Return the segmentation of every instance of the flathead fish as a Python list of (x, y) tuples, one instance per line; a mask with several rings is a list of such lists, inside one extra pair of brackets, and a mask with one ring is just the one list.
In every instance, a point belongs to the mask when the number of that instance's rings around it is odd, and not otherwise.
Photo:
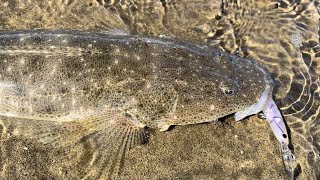
[[(119, 170), (117, 165), (127, 150), (136, 144), (146, 141), (148, 134), (145, 127), (155, 128), (165, 132), (171, 125), (183, 125), (210, 122), (234, 113), (237, 120), (261, 111), (272, 91), (272, 81), (268, 73), (254, 61), (238, 57), (204, 45), (199, 45), (166, 38), (144, 37), (113, 33), (84, 32), (61, 30), (31, 30), (28, 31), (4, 32), (0, 34), (0, 122), (4, 126), (3, 133), (23, 136), (36, 139), (46, 144), (54, 143), (60, 140), (64, 145), (73, 143), (86, 136), (95, 139), (95, 152), (84, 179), (114, 177)], [(64, 129), (71, 132), (64, 134)]]

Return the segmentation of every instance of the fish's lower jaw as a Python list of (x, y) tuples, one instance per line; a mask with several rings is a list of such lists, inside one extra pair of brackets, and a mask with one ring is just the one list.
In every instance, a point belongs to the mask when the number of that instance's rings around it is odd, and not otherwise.
[(265, 90), (262, 94), (257, 103), (254, 104), (241, 110), (238, 112), (236, 112), (234, 116), (236, 121), (242, 120), (243, 119), (248, 116), (255, 114), (257, 114), (262, 111), (267, 102), (269, 98), (271, 98), (272, 89), (272, 85), (268, 84), (267, 83)]

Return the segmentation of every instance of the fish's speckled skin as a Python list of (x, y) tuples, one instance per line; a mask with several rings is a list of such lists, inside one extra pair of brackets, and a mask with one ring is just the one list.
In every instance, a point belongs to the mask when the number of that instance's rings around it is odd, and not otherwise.
[[(12, 133), (37, 138), (43, 131), (35, 133), (37, 128), (26, 128), (33, 123), (38, 122), (40, 127), (47, 127), (46, 123), (52, 122), (57, 123), (80, 122), (81, 127), (86, 127), (91, 130), (78, 134), (85, 136), (100, 130), (101, 142), (115, 145), (118, 139), (127, 138), (127, 143), (133, 144), (138, 136), (132, 132), (145, 126), (165, 130), (171, 125), (182, 125), (213, 121), (219, 118), (242, 110), (258, 102), (270, 81), (269, 75), (259, 66), (251, 60), (240, 58), (203, 45), (196, 45), (164, 38), (151, 38), (111, 33), (100, 33), (57, 30), (31, 30), (33, 31), (6, 32), (0, 33), (0, 117), (7, 117), (19, 119), (19, 125), (13, 125), (5, 131), (12, 129)], [(87, 177), (101, 177), (91, 171)], [(110, 154), (112, 150), (105, 147), (106, 154)], [(45, 131), (54, 131), (49, 128)]]
[[(89, 116), (100, 113), (109, 106), (128, 111), (147, 126), (158, 127), (158, 122), (164, 122), (168, 124), (177, 125), (191, 124), (210, 121), (238, 111), (257, 102), (265, 88), (265, 73), (258, 69), (256, 64), (205, 46), (200, 46), (164, 39), (143, 38), (139, 37), (84, 33), (68, 31), (43, 31), (42, 30), (0, 34), (0, 114), (41, 120), (68, 121)], [(233, 95), (228, 95), (223, 91), (228, 88), (233, 91)]]

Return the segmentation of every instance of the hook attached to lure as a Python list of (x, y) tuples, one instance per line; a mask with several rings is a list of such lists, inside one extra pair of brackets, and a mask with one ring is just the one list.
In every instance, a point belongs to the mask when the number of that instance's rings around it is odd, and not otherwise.
[(267, 120), (273, 132), (277, 139), (280, 143), (281, 150), (283, 162), (286, 169), (287, 173), (289, 179), (293, 179), (295, 157), (292, 152), (288, 147), (289, 143), (289, 138), (284, 121), (280, 112), (277, 106), (273, 100), (272, 98), (269, 98), (266, 103), (263, 109), (263, 112), (264, 116)]

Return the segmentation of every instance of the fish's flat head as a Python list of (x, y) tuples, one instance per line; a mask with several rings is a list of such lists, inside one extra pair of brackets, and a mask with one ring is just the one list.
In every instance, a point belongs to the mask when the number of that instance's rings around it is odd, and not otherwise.
[(199, 59), (199, 61), (204, 61), (203, 66), (190, 68), (194, 70), (190, 75), (185, 75), (181, 80), (177, 80), (177, 84), (176, 88), (178, 93), (177, 98), (178, 96), (171, 118), (174, 124), (192, 124), (212, 121), (217, 119), (243, 110), (257, 103), (270, 82), (270, 78), (267, 72), (264, 70), (257, 64), (251, 60), (238, 57), (224, 53), (213, 54), (213, 56), (207, 60)]

